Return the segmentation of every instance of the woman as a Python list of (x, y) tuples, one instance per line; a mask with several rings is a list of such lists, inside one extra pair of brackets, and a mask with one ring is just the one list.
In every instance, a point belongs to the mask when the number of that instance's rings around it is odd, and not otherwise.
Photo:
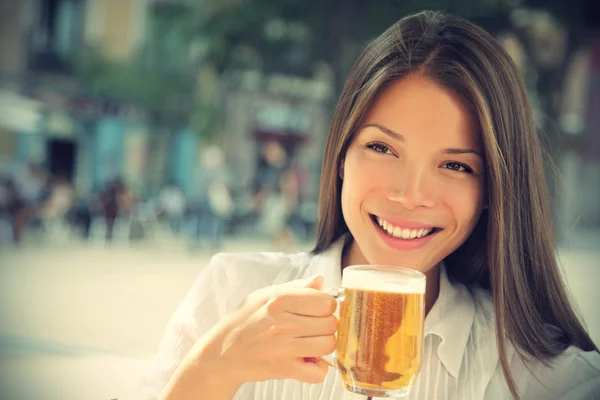
[(600, 397), (600, 365), (597, 347), (574, 314), (557, 266), (541, 153), (525, 88), (510, 57), (490, 35), (463, 19), (426, 12), (402, 19), (369, 45), (353, 66), (333, 119), (326, 147), (322, 176), (317, 245), (313, 253), (217, 255), (202, 273), (169, 324), (152, 373), (144, 383), (150, 399), (349, 399), (335, 373), (317, 358), (335, 349), (335, 302), (318, 288), (339, 286), (342, 269), (348, 265), (368, 263), (407, 266), (427, 275), (424, 357), (422, 370), (409, 399), (555, 399), (587, 399)]

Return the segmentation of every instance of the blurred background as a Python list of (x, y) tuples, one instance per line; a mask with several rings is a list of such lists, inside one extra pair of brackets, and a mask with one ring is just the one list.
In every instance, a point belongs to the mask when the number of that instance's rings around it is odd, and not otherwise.
[(528, 88), (550, 163), (547, 170), (560, 258), (570, 290), (597, 344), (600, 340), (599, 284), (600, 229), (600, 3), (592, 0), (346, 0), (308, 1), (293, 0), (0, 0), (0, 372), (0, 399), (125, 399), (130, 395), (153, 354), (169, 317), (211, 255), (218, 251), (310, 250), (315, 230), (321, 161), (331, 116), (351, 64), (364, 46), (400, 17), (424, 9), (440, 9), (473, 20), (496, 36), (518, 64)]

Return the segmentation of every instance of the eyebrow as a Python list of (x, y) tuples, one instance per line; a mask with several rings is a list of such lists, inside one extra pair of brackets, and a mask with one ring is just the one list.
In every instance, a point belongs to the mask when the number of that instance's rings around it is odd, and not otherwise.
[(363, 128), (369, 127), (373, 127), (376, 128), (382, 132), (396, 140), (403, 142), (405, 141), (403, 136), (401, 134), (394, 131), (388, 128), (376, 123), (370, 123), (365, 125), (364, 126)]
[[(370, 123), (363, 126), (363, 128), (369, 127), (373, 127), (379, 130), (397, 141), (404, 142), (405, 140), (404, 136), (399, 133), (392, 130), (386, 127), (376, 123)], [(474, 154), (478, 156), (483, 159), (483, 157), (481, 153), (473, 149), (448, 148), (441, 151), (444, 154), (456, 155), (459, 154)]]

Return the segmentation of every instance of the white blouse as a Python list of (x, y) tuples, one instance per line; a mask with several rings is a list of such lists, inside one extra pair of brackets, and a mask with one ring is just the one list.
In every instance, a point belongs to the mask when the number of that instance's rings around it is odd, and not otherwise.
[[(341, 285), (341, 254), (344, 240), (340, 240), (318, 256), (307, 253), (286, 254), (282, 253), (233, 253), (216, 255), (202, 271), (170, 321), (159, 346), (155, 360), (140, 385), (139, 398), (144, 400), (157, 399), (178, 365), (197, 339), (203, 335), (222, 318), (237, 307), (251, 293), (260, 288), (297, 279), (307, 278), (318, 272), (325, 274), (325, 287), (336, 288)], [(461, 284), (451, 284), (442, 267), (439, 297), (425, 319), (425, 338), (422, 370), (407, 400), (422, 399), (492, 400), (512, 398), (500, 365), (495, 336), (493, 303), (489, 293), (479, 289), (470, 289)], [(507, 341), (511, 371), (522, 399), (556, 399), (581, 400), (600, 399), (600, 354), (593, 352), (584, 352), (574, 347), (569, 348), (548, 367), (537, 361), (525, 364)], [(335, 369), (331, 369), (322, 384), (307, 384), (292, 380), (277, 380), (245, 383), (236, 394), (234, 400), (351, 400), (367, 398), (345, 391)]]

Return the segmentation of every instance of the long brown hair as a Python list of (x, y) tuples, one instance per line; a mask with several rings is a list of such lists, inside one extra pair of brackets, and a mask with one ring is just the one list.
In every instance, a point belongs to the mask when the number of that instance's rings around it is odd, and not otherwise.
[[(341, 210), (340, 197), (342, 181), (339, 176), (339, 169), (350, 143), (376, 96), (390, 83), (408, 74), (418, 74), (431, 79), (459, 95), (470, 108), (478, 120), (485, 152), (489, 208), (484, 211), (477, 225), (467, 241), (445, 260), (449, 279), (469, 285), (478, 285), (490, 291), (493, 295), (496, 318), (496, 334), (501, 365), (508, 385), (513, 395), (519, 397), (508, 365), (505, 338), (509, 340), (523, 358), (532, 357), (546, 363), (572, 345), (587, 351), (598, 350), (572, 309), (556, 260), (550, 209), (545, 179), (543, 154), (533, 119), (527, 92), (518, 70), (507, 53), (491, 35), (467, 20), (435, 12), (427, 11), (404, 18), (393, 25), (367, 47), (352, 67), (334, 115), (325, 150), (321, 181), (317, 241), (314, 252), (320, 252), (348, 231)], [(550, 324), (558, 329), (546, 329)]]

